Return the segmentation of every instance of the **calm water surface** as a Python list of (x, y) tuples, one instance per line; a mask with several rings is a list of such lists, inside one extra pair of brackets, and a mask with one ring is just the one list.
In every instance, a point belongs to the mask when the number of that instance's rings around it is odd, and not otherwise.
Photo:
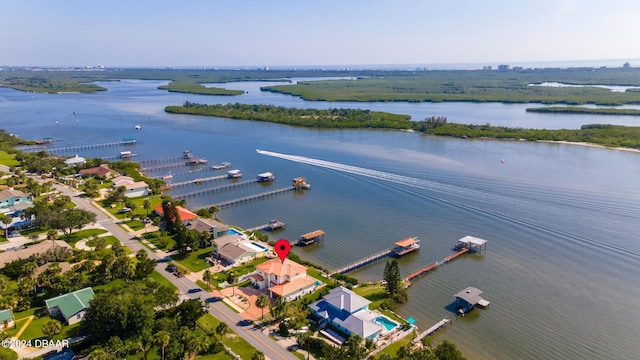
[[(275, 218), (288, 222), (286, 230), (271, 235), (275, 238), (293, 238), (319, 228), (327, 232), (324, 243), (293, 251), (331, 270), (386, 247), (407, 236), (417, 236), (423, 241), (420, 251), (399, 260), (403, 275), (451, 254), (455, 240), (468, 234), (490, 240), (485, 256), (466, 255), (419, 279), (409, 289), (410, 301), (398, 310), (402, 315), (415, 317), (421, 330), (452, 314), (447, 309), (455, 293), (467, 286), (480, 287), (491, 304), (489, 309), (474, 311), (437, 335), (434, 340), (452, 339), (469, 359), (636, 359), (640, 349), (640, 286), (640, 242), (637, 235), (640, 224), (640, 154), (580, 146), (509, 141), (482, 141), (432, 137), (408, 132), (356, 130), (312, 130), (256, 122), (164, 114), (163, 106), (185, 102), (242, 102), (318, 108), (357, 107), (410, 114), (416, 119), (442, 114), (455, 122), (550, 128), (575, 127), (589, 122), (630, 124), (638, 120), (628, 117), (559, 116), (524, 113), (525, 105), (447, 103), (439, 104), (387, 103), (372, 104), (305, 102), (290, 96), (258, 92), (265, 82), (229, 84), (224, 87), (245, 89), (248, 93), (239, 97), (209, 97), (168, 93), (154, 88), (163, 82), (126, 81), (101, 84), (110, 90), (99, 94), (38, 95), (0, 89), (0, 112), (2, 127), (25, 138), (51, 137), (64, 140), (54, 146), (110, 142), (134, 135), (139, 143), (130, 148), (110, 148), (78, 153), (82, 156), (112, 156), (125, 149), (141, 154), (140, 160), (175, 156), (188, 149), (213, 164), (229, 160), (250, 179), (260, 172), (274, 171), (277, 182), (190, 199), (189, 206), (195, 208), (254, 193), (289, 186), (292, 177), (306, 176), (313, 189), (299, 194), (290, 193), (222, 210), (218, 216), (229, 223), (249, 228)], [(364, 280), (380, 280), (384, 264), (380, 262), (354, 274)], [(298, 162), (256, 153), (256, 148), (304, 157)], [(179, 174), (194, 169), (177, 168), (173, 181), (191, 179), (201, 173)], [(173, 194), (221, 185), (217, 183), (182, 189)], [(330, 161), (329, 168), (312, 165), (312, 158)], [(148, 172), (152, 177), (166, 174), (166, 169)], [(343, 164), (357, 167), (346, 172)]]

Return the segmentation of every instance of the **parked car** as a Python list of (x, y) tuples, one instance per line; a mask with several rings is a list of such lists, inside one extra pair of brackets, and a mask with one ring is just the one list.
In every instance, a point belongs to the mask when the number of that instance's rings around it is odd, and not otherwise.
[(131, 208), (125, 207), (121, 209), (117, 212), (119, 214), (131, 212), (132, 210)]
[(167, 271), (171, 273), (175, 272), (177, 269), (177, 268), (174, 264), (170, 264), (166, 267), (166, 271)]
[(200, 288), (192, 288), (194, 289), (189, 289), (188, 292), (190, 294), (201, 292), (203, 290)]

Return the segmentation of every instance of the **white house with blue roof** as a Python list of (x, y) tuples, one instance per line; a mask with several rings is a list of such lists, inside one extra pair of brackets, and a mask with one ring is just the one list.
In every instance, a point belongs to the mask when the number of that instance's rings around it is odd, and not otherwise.
[(370, 301), (348, 289), (342, 287), (338, 287), (333, 289), (320, 300), (309, 305), (312, 314), (321, 319), (338, 331), (348, 336), (355, 333), (364, 339), (371, 339), (376, 343), (380, 335), (399, 326), (379, 312), (374, 310), (369, 310)]

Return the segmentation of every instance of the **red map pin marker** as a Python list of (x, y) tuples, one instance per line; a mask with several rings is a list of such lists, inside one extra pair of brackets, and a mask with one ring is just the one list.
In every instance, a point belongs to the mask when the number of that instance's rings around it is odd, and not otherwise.
[(288, 240), (284, 239), (280, 239), (274, 244), (274, 249), (277, 254), (283, 263), (290, 250), (291, 246)]

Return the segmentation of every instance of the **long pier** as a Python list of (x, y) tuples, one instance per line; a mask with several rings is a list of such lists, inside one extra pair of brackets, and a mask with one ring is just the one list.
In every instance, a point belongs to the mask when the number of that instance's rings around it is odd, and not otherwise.
[(283, 222), (278, 220), (273, 220), (269, 222), (269, 223), (245, 229), (245, 232), (260, 231), (264, 230), (271, 231), (283, 228), (287, 225)]
[[(219, 208), (227, 207), (260, 199), (287, 192), (300, 189), (292, 186), (292, 187), (283, 188), (271, 191), (265, 192), (231, 200), (211, 205)], [(250, 182), (255, 182), (254, 180)]]
[(138, 163), (142, 166), (146, 165), (159, 164), (178, 161), (184, 158), (183, 156), (177, 156), (173, 157), (157, 159), (150, 159), (138, 161)]
[(167, 183), (164, 187), (165, 189), (169, 189), (188, 186), (193, 185), (197, 185), (215, 181), (223, 180), (228, 178), (227, 175), (220, 175), (218, 176), (209, 177), (203, 178), (198, 178), (191, 180), (173, 183)]
[(368, 265), (379, 260), (389, 256), (393, 253), (394, 248), (392, 246), (391, 248), (380, 251), (374, 254), (368, 256), (346, 265), (330, 273), (330, 276), (336, 274), (344, 274), (358, 269)]
[(249, 180), (247, 181), (239, 182), (202, 190), (187, 193), (174, 196), (172, 198), (179, 199), (183, 199), (191, 197), (196, 197), (198, 196), (211, 194), (231, 189), (239, 188), (248, 186), (253, 185), (259, 183), (255, 180)]
[(445, 264), (463, 254), (467, 253), (470, 250), (467, 248), (463, 248), (453, 254), (448, 256), (441, 260), (437, 261), (422, 268), (410, 274), (404, 278), (405, 282), (409, 282), (414, 279), (420, 276), (425, 274), (430, 271), (436, 269), (441, 265)]
[(161, 170), (172, 168), (180, 167), (184, 167), (189, 166), (184, 162), (180, 162), (178, 163), (174, 163), (162, 165), (146, 167), (145, 168), (141, 168), (140, 171), (147, 171), (145, 172)]
[(75, 146), (64, 147), (58, 148), (51, 148), (41, 147), (23, 150), (26, 152), (36, 152), (44, 150), (50, 153), (63, 152), (69, 152), (81, 150), (86, 150), (111, 147), (127, 145), (136, 145), (136, 139), (129, 139), (116, 142), (105, 143), (97, 144), (91, 144)]

